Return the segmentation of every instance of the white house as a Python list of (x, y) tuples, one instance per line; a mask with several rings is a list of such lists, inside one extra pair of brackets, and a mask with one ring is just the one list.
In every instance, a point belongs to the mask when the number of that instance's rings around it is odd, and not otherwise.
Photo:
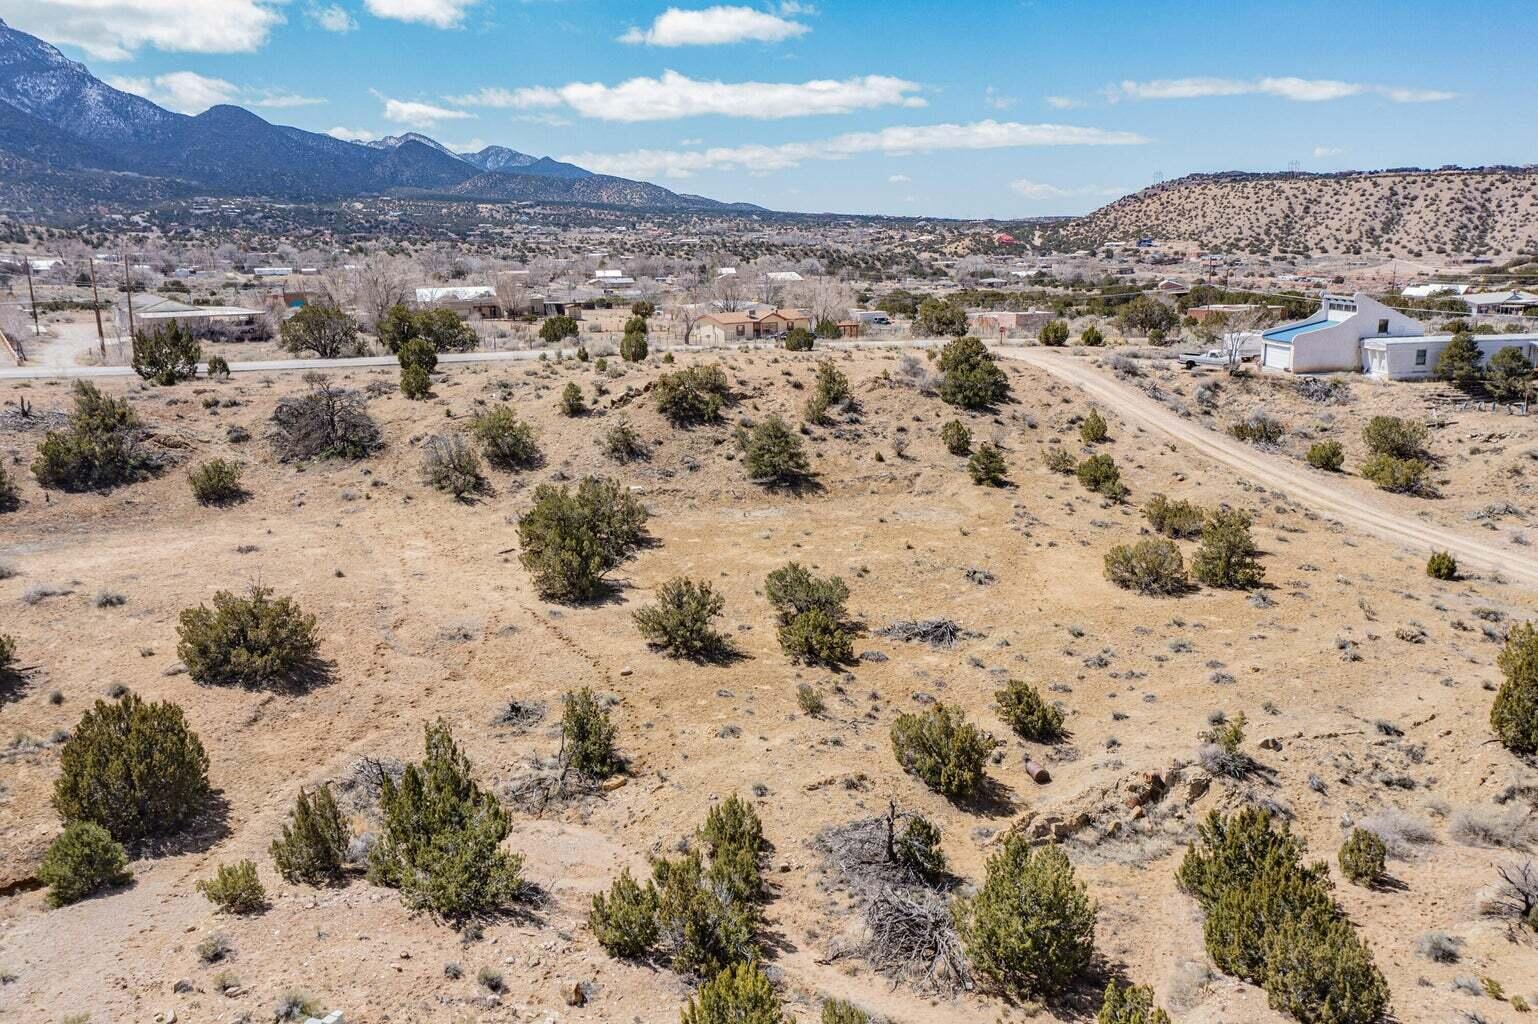
[[(1311, 316), (1262, 333), (1262, 365), (1267, 369), (1297, 373), (1360, 372), (1379, 380), (1411, 380), (1432, 378), (1438, 356), (1452, 339), (1452, 334), (1425, 335), (1423, 324), (1389, 308), (1360, 292), (1350, 297), (1326, 293), (1319, 310)], [(1518, 348), (1530, 362), (1538, 361), (1538, 333), (1473, 336), (1485, 360), (1506, 346)]]
[(1466, 293), (1460, 296), (1471, 314), (1478, 315), (1484, 314), (1527, 315), (1538, 305), (1538, 294), (1525, 291), (1516, 290), (1499, 292)]

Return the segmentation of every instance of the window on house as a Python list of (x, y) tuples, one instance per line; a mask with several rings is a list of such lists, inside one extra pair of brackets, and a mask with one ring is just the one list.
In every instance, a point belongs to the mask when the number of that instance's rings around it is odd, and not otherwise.
[(1415, 356), (1415, 366), (1422, 367), (1427, 365), (1428, 357), (1428, 349), (1417, 349)]
[(1378, 322), (1378, 334), (1387, 334), (1389, 327), (1389, 321), (1386, 319), (1380, 319)]
[(738, 336), (743, 336), (745, 333), (745, 326), (740, 324), (736, 328), (736, 332)]

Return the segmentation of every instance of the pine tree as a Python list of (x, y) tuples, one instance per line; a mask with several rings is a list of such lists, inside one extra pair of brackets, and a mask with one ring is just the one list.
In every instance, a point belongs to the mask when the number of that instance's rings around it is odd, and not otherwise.
[(347, 842), (347, 832), (340, 812), (328, 786), (323, 785), (310, 793), (301, 789), (279, 839), (273, 841), (270, 851), (279, 874), (288, 882), (316, 885), (340, 878)]

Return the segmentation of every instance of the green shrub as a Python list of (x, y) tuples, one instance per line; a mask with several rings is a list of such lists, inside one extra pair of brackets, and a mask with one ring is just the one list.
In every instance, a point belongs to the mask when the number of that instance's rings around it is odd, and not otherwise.
[(754, 907), (728, 899), (708, 879), (699, 852), (691, 852), (676, 859), (659, 858), (653, 861), (653, 874), (657, 895), (656, 923), (661, 944), (665, 947), (672, 966), (676, 971), (712, 977), (730, 965), (750, 960), (756, 951), (752, 933), (756, 920)]
[(1382, 489), (1394, 493), (1420, 494), (1428, 491), (1427, 475), (1430, 469), (1422, 460), (1399, 458), (1385, 454), (1378, 454), (1370, 457), (1361, 467), (1361, 475)]
[(603, 452), (616, 462), (625, 463), (645, 458), (649, 451), (638, 433), (627, 421), (622, 419), (604, 435)]
[(634, 880), (626, 867), (606, 893), (595, 893), (592, 899), (589, 924), (599, 944), (611, 957), (636, 958), (646, 955), (658, 941), (657, 909), (658, 897), (655, 885), (650, 881), (643, 887)]
[(547, 319), (541, 326), (538, 335), (541, 341), (548, 345), (555, 345), (567, 338), (579, 336), (580, 326), (574, 318), (564, 315), (558, 315)]
[(1385, 877), (1386, 844), (1377, 834), (1359, 827), (1354, 829), (1339, 851), (1338, 860), (1343, 875), (1352, 882), (1361, 885), (1375, 885)]
[(707, 661), (719, 658), (729, 650), (730, 644), (726, 636), (710, 627), (711, 622), (720, 616), (724, 608), (724, 597), (715, 591), (708, 581), (694, 582), (685, 577), (678, 577), (664, 583), (658, 588), (656, 603), (639, 609), (632, 615), (636, 625), (649, 644), (675, 657)]
[(329, 304), (317, 302), (308, 304), (283, 322), (280, 331), (283, 348), (296, 355), (311, 351), (318, 358), (329, 359), (364, 354), (357, 321), (342, 309)]
[(106, 489), (142, 479), (156, 468), (156, 464), (142, 449), (143, 428), (126, 399), (113, 399), (104, 395), (89, 381), (76, 381), (73, 385), (73, 407), (66, 429), (48, 432), (32, 465), (32, 472), (42, 487), (73, 492)]
[(1063, 715), (1059, 709), (1043, 699), (1037, 689), (1025, 681), (1010, 678), (1003, 689), (995, 693), (996, 709), (1001, 719), (1022, 739), (1045, 743), (1053, 742), (1063, 737)]
[(967, 466), (969, 475), (975, 484), (982, 486), (1003, 487), (1007, 482), (1007, 466), (999, 448), (985, 441), (969, 459)]
[(178, 321), (173, 320), (155, 327), (136, 331), (132, 338), (131, 364), (135, 373), (143, 379), (162, 386), (169, 386), (195, 377), (197, 365), (201, 358), (201, 347), (190, 331)]
[(810, 717), (819, 717), (826, 712), (826, 701), (817, 689), (810, 684), (804, 682), (797, 685), (797, 704), (802, 713)]
[(343, 817), (327, 785), (310, 792), (301, 788), (279, 837), (271, 843), (270, 852), (276, 868), (283, 879), (289, 882), (317, 885), (341, 878), (348, 837)]
[(1123, 988), (1113, 979), (1106, 988), (1100, 1009), (1095, 1020), (1095, 1024), (1172, 1024), (1169, 1015), (1155, 1004), (1153, 990), (1146, 986), (1130, 985)]
[(195, 889), (223, 911), (234, 914), (249, 914), (259, 912), (267, 906), (267, 896), (258, 876), (256, 864), (251, 859), (245, 859), (232, 864), (222, 864), (217, 867), (213, 878), (195, 882)]
[(1530, 622), (1516, 625), (1509, 631), (1506, 642), (1497, 662), (1505, 679), (1497, 692), (1490, 713), (1491, 728), (1504, 746), (1516, 753), (1530, 755), (1538, 752), (1538, 627)]
[(9, 682), (15, 674), (17, 644), (14, 637), (6, 634), (0, 634), (0, 683)]
[(179, 618), (177, 653), (193, 680), (206, 684), (256, 687), (292, 684), (314, 662), (318, 649), (315, 617), (305, 613), (288, 597), (273, 599), (273, 589), (253, 585), (243, 597), (224, 591), (215, 592), (212, 610), (203, 605), (183, 610)]
[(1201, 582), (1214, 587), (1248, 589), (1258, 586), (1264, 578), (1264, 570), (1257, 558), (1259, 550), (1251, 534), (1251, 516), (1242, 510), (1218, 509), (1210, 514), (1202, 528), (1202, 542), (1193, 558), (1191, 569), (1193, 575)]
[(1379, 415), (1372, 417), (1363, 430), (1363, 439), (1371, 453), (1404, 460), (1425, 459), (1428, 429), (1422, 424), (1393, 416)]
[(993, 751), (1002, 744), (991, 735), (966, 721), (965, 713), (959, 706), (938, 704), (923, 712), (899, 714), (890, 733), (894, 756), (904, 770), (920, 779), (931, 789), (953, 800), (969, 798), (977, 792), (984, 780), (984, 767)]
[(53, 805), (66, 824), (84, 820), (103, 826), (117, 841), (127, 843), (175, 832), (203, 809), (211, 792), (207, 778), (208, 757), (196, 735), (188, 728), (181, 708), (171, 703), (146, 704), (131, 691), (112, 704), (99, 700), (83, 717), (61, 750), (60, 774), (55, 783)]
[(628, 324), (620, 344), (619, 351), (622, 359), (627, 362), (640, 362), (646, 359), (649, 353), (648, 339), (644, 327), (644, 321), (640, 321), (642, 330), (632, 331)]
[(1315, 442), (1307, 451), (1306, 459), (1309, 464), (1315, 468), (1330, 472), (1339, 472), (1344, 465), (1344, 450), (1340, 443), (1336, 441)]
[(607, 708), (602, 705), (590, 687), (563, 694), (563, 712), (561, 724), (563, 757), (567, 767), (583, 778), (601, 780), (611, 777), (621, 771), (622, 763), (615, 749), (616, 729), (609, 716)]
[(1254, 444), (1274, 445), (1279, 443), (1287, 431), (1285, 426), (1279, 421), (1264, 413), (1256, 413), (1245, 419), (1229, 426), (1228, 432), (1231, 436), (1239, 440)]
[(589, 477), (582, 481), (574, 493), (565, 486), (542, 484), (536, 488), (532, 507), (519, 521), (520, 561), (531, 574), (541, 595), (552, 600), (569, 601), (590, 599), (603, 589), (604, 577), (640, 544), (648, 514), (640, 502), (616, 481)]
[(438, 363), (438, 351), (425, 339), (418, 337), (408, 339), (396, 352), (399, 365), (402, 370), (417, 367), (429, 374), (436, 370)]
[(984, 882), (974, 897), (958, 899), (955, 908), (956, 927), (974, 969), (1003, 991), (1016, 996), (1039, 998), (1060, 995), (1089, 968), (1094, 953), (1093, 936), (1097, 911), (1059, 846), (1031, 847), (1024, 834), (1010, 833), (986, 864)]
[(1522, 349), (1512, 346), (1504, 346), (1490, 357), (1486, 365), (1488, 387), (1497, 398), (1503, 401), (1515, 401), (1526, 397), (1531, 387), (1533, 378), (1533, 368)]
[(942, 836), (938, 827), (921, 815), (915, 814), (910, 817), (901, 833), (892, 835), (891, 858), (897, 864), (918, 877), (932, 879), (941, 876), (946, 870), (946, 860), (940, 845)]
[(695, 366), (659, 375), (653, 386), (658, 410), (674, 425), (690, 425), (717, 421), (729, 394), (729, 388), (725, 372), (719, 365)]
[(755, 858), (768, 849), (768, 844), (764, 836), (761, 819), (752, 805), (734, 793), (725, 800), (713, 805), (699, 831), (699, 835), (711, 857), (716, 858), (729, 849), (748, 850)]
[(732, 965), (702, 986), (681, 1011), (680, 1024), (783, 1024), (787, 1021), (779, 999), (767, 977), (756, 961)]
[(189, 472), (189, 483), (195, 499), (201, 504), (218, 506), (231, 504), (242, 499), (246, 493), (241, 485), (242, 467), (239, 463), (221, 458), (215, 458), (199, 465)]
[(959, 337), (966, 334), (968, 327), (968, 319), (965, 309), (952, 299), (931, 298), (922, 299), (916, 309), (913, 329), (917, 335), (951, 336)]
[(14, 477), (4, 464), (0, 462), (0, 512), (7, 512), (15, 510), (19, 505), (19, 497)]
[(454, 742), (448, 725), (441, 720), (425, 727), (425, 759), (419, 764), (408, 764), (398, 785), (390, 775), (383, 775), (380, 801), (383, 823), (382, 836), (370, 852), (368, 874), (372, 882), (400, 890), (402, 901), (408, 908), (426, 910), (453, 920), (500, 911), (523, 894), (522, 857), (500, 849), (510, 830), (509, 817), (495, 796), (473, 781), (470, 762)]
[(1151, 528), (1157, 533), (1172, 539), (1189, 539), (1200, 535), (1206, 518), (1206, 513), (1198, 504), (1183, 500), (1172, 500), (1161, 494), (1154, 494), (1144, 506), (1143, 512)]
[(871, 1024), (871, 1016), (848, 1001), (835, 998), (828, 998), (823, 1002), (819, 1020), (821, 1024)]
[(88, 821), (77, 821), (67, 826), (64, 831), (49, 847), (38, 869), (37, 879), (49, 888), (47, 899), (50, 906), (59, 907), (78, 902), (105, 888), (126, 885), (132, 878), (124, 848), (101, 825)]
[(941, 440), (947, 450), (950, 454), (958, 456), (967, 455), (971, 449), (972, 436), (967, 427), (958, 420), (950, 420), (941, 428)]
[(1106, 454), (1091, 455), (1079, 463), (1075, 471), (1079, 481), (1084, 487), (1113, 501), (1123, 501), (1127, 494), (1127, 487), (1121, 482), (1119, 470), (1112, 457)]
[(814, 344), (814, 335), (804, 328), (795, 327), (788, 332), (784, 340), (784, 346), (786, 350), (796, 352), (812, 351)]
[(1227, 889), (1251, 887), (1268, 864), (1284, 865), (1289, 870), (1306, 870), (1315, 875), (1318, 870), (1302, 868), (1303, 846), (1284, 821), (1275, 829), (1270, 813), (1253, 805), (1246, 805), (1227, 817), (1214, 810), (1205, 821), (1197, 824), (1197, 840), (1189, 847), (1176, 875), (1178, 886), (1194, 897), (1208, 912)]
[(1038, 340), (1042, 345), (1052, 347), (1060, 347), (1066, 344), (1069, 336), (1069, 326), (1066, 321), (1055, 319), (1042, 324), (1038, 332)]
[(1086, 444), (1098, 444), (1107, 441), (1109, 436), (1107, 420), (1096, 410), (1092, 408), (1080, 425), (1080, 434), (1082, 441)]
[(1322, 863), (1304, 871), (1291, 864), (1268, 862), (1247, 886), (1226, 886), (1206, 915), (1203, 927), (1205, 945), (1209, 956), (1218, 969), (1256, 984), (1263, 984), (1267, 963), (1267, 937), (1287, 921), (1307, 912), (1335, 913), (1327, 876)]
[(413, 401), (426, 399), (431, 394), (431, 379), (427, 370), (416, 364), (401, 368), (399, 385), (402, 395), (406, 398)]
[(472, 435), (479, 444), (486, 461), (495, 468), (505, 471), (533, 468), (539, 464), (540, 454), (531, 425), (518, 419), (515, 411), (508, 405), (499, 405), (475, 416), (471, 428)]
[(943, 376), (940, 388), (940, 396), (947, 404), (972, 410), (988, 408), (1008, 398), (1010, 390), (1007, 375), (997, 365), (993, 355), (978, 338), (968, 336), (959, 338), (946, 344), (939, 357), (939, 368)]
[(367, 412), (362, 394), (354, 390), (336, 387), (324, 374), (306, 374), (304, 378), (310, 389), (302, 396), (281, 399), (277, 404), (272, 418), (277, 428), (273, 440), (276, 452), (282, 461), (336, 458), (359, 459), (369, 456), (382, 445), (380, 429)]
[(478, 338), (473, 329), (453, 310), (445, 307), (412, 310), (398, 303), (387, 311), (377, 324), (377, 333), (380, 340), (391, 353), (398, 353), (413, 340), (422, 340), (436, 352), (469, 351), (477, 346)]
[(563, 416), (572, 417), (581, 415), (587, 410), (579, 386), (574, 382), (567, 382), (561, 392), (559, 399), (559, 408)]
[(1389, 1009), (1390, 992), (1366, 945), (1356, 934), (1349, 921), (1334, 913), (1318, 910), (1285, 920), (1266, 939), (1266, 971), (1262, 982), (1271, 1008), (1290, 1015), (1304, 1024), (1375, 1024), (1385, 1018)]
[(809, 664), (818, 664), (833, 668), (853, 661), (852, 638), (842, 623), (819, 609), (798, 613), (779, 627), (778, 636), (782, 649), (792, 660)]
[(1080, 344), (1090, 347), (1099, 347), (1103, 346), (1105, 341), (1103, 333), (1096, 325), (1091, 324), (1085, 327), (1081, 333), (1080, 340)]
[(206, 360), (206, 373), (209, 378), (227, 379), (232, 375), (228, 361), (223, 356), (213, 355)]
[(1116, 545), (1105, 554), (1104, 569), (1106, 577), (1117, 586), (1143, 594), (1169, 596), (1185, 592), (1189, 585), (1180, 551), (1172, 541), (1161, 539), (1143, 539), (1132, 545)]
[(1044, 454), (1043, 459), (1044, 464), (1049, 471), (1062, 475), (1071, 475), (1076, 473), (1078, 464), (1072, 453), (1060, 445), (1053, 445), (1048, 447)]
[(1479, 378), (1482, 355), (1478, 344), (1467, 330), (1458, 329), (1439, 355), (1432, 370), (1437, 379), (1462, 383), (1471, 383)]
[(478, 455), (461, 434), (433, 435), (427, 439), (423, 449), (422, 475), (424, 482), (436, 490), (447, 493), (460, 500), (485, 490), (486, 484)]
[(1459, 575), (1459, 568), (1456, 559), (1450, 552), (1444, 551), (1439, 552), (1434, 551), (1428, 559), (1426, 567), (1426, 574), (1432, 578), (1445, 581), (1452, 581), (1457, 579)]
[(786, 486), (804, 478), (810, 472), (810, 464), (800, 437), (777, 415), (772, 415), (757, 424), (740, 439), (744, 454), (744, 465), (752, 482), (771, 487)]

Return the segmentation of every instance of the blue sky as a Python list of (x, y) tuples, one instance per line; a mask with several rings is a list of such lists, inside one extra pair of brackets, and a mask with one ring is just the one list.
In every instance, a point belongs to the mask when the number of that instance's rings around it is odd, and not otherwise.
[(1211, 170), (1339, 169), (1528, 162), (1538, 159), (1537, 5), (1531, 0), (1452, 3), (1378, 2), (965, 2), (665, 3), (589, 0), (0, 0), (0, 18), (58, 44), (108, 80), (187, 113), (234, 101), (280, 123), (360, 138), (417, 130), (458, 148), (494, 143), (709, 196), (798, 210), (999, 217), (1082, 212), (1164, 177)]

